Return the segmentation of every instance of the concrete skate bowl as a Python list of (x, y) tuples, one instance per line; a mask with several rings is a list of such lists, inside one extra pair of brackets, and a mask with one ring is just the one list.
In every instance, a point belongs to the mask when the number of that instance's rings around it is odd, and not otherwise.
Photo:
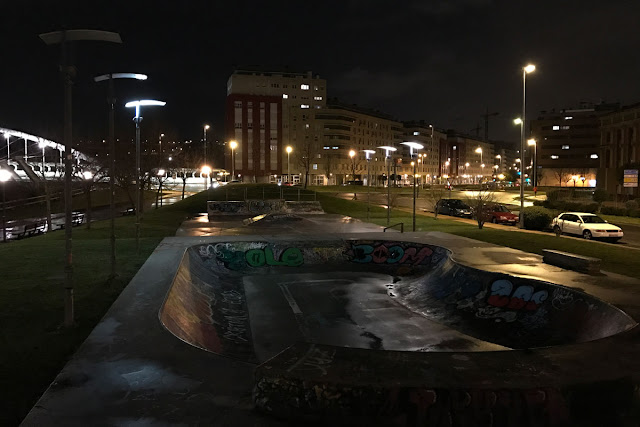
[[(347, 422), (398, 422), (406, 424), (442, 417), (460, 420), (456, 425), (475, 425), (483, 419), (506, 420), (504, 425), (522, 424), (523, 417), (538, 416), (551, 425), (574, 419), (576, 412), (587, 413), (593, 388), (618, 397), (618, 390), (634, 391), (639, 370), (636, 322), (619, 309), (583, 292), (545, 282), (474, 269), (456, 263), (447, 249), (427, 244), (395, 241), (347, 240), (333, 238), (322, 240), (227, 241), (195, 246), (187, 249), (159, 315), (162, 323), (176, 338), (207, 351), (257, 365), (254, 397), (257, 408), (280, 417)], [(602, 358), (612, 358), (611, 349), (616, 348), (616, 366), (601, 366)]]

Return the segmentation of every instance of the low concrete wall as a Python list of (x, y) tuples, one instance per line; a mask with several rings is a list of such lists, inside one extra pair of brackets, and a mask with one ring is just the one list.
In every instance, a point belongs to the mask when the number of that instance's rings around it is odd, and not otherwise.
[(207, 201), (207, 211), (209, 216), (220, 215), (252, 215), (276, 213), (290, 213), (313, 214), (319, 214), (324, 213), (323, 209), (318, 201), (287, 201), (280, 199), (271, 199), (267, 200), (228, 201)]
[(601, 259), (560, 251), (547, 249), (543, 249), (543, 262), (564, 268), (589, 274), (596, 274), (600, 272)]

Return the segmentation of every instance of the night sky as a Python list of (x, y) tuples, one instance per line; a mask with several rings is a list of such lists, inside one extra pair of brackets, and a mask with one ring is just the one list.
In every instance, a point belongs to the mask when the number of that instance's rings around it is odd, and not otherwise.
[(312, 71), (327, 80), (328, 96), (390, 114), (401, 120), (423, 119), (439, 128), (451, 128), (471, 134), (486, 109), (501, 113), (490, 120), (491, 139), (519, 140), (519, 130), (510, 124), (513, 118), (520, 115), (522, 86), (521, 67), (531, 61), (538, 70), (527, 78), (529, 119), (543, 109), (577, 107), (581, 101), (640, 103), (640, 60), (639, 1), (491, 1), (487, 0), (397, 1), (354, 0), (311, 2), (278, 1), (138, 2), (39, 2), (23, 0), (4, 4), (0, 38), (2, 48), (0, 125), (60, 140), (62, 133), (62, 84), (57, 72), (59, 50), (44, 45), (37, 34), (62, 29), (88, 28), (120, 32), (123, 46), (89, 42), (77, 44), (75, 55), (78, 74), (74, 90), (74, 138), (104, 138), (106, 133), (106, 85), (92, 83), (95, 75), (110, 72), (139, 72), (149, 74), (149, 82), (118, 82), (119, 101), (118, 128), (133, 134), (132, 114), (122, 107), (125, 101), (145, 96), (167, 101), (167, 107), (144, 111), (143, 135), (155, 140), (159, 131), (179, 139), (200, 139), (204, 122), (212, 125), (212, 137), (221, 138), (227, 79), (235, 68), (258, 67), (275, 70)]

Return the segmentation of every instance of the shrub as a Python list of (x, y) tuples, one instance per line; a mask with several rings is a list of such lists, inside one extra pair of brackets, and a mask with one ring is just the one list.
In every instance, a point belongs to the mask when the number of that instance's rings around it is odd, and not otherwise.
[(556, 201), (560, 199), (563, 194), (562, 195), (563, 191), (561, 190), (551, 190), (546, 193), (547, 201)]
[(609, 200), (609, 194), (606, 190), (599, 188), (598, 188), (594, 191), (593, 196), (593, 198), (594, 202), (598, 203), (602, 203), (608, 200)]
[(606, 215), (627, 216), (628, 212), (626, 208), (619, 208), (607, 206), (602, 206), (601, 209), (601, 213), (605, 215)]
[(548, 228), (552, 220), (551, 216), (546, 209), (534, 206), (524, 209), (524, 226), (526, 229), (537, 230), (543, 230)]
[(628, 215), (631, 217), (637, 218), (640, 217), (640, 210), (632, 210), (628, 212)]
[(567, 201), (559, 200), (553, 201), (545, 200), (542, 204), (542, 206), (548, 209), (553, 209), (561, 211), (570, 211), (583, 212), (594, 213), (598, 211), (599, 205), (598, 203), (585, 203), (574, 201)]
[(628, 200), (625, 204), (626, 209), (630, 210), (628, 211), (633, 211), (638, 209), (639, 206), (637, 201), (632, 199), (633, 200)]

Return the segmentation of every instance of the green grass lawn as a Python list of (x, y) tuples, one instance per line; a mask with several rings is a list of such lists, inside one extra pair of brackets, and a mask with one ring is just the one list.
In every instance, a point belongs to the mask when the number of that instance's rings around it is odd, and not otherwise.
[(108, 278), (110, 271), (109, 221), (93, 222), (90, 231), (84, 225), (73, 229), (74, 282), (76, 326), (68, 329), (61, 327), (64, 314), (63, 303), (64, 263), (64, 232), (62, 231), (0, 245), (0, 257), (3, 261), (3, 275), (0, 284), (0, 343), (2, 347), (0, 354), (0, 398), (3, 403), (0, 413), (0, 426), (17, 425), (26, 414), (73, 353), (95, 326), (164, 236), (172, 236), (182, 221), (192, 214), (205, 211), (206, 193), (200, 193), (181, 202), (156, 210), (145, 211), (142, 233), (140, 254), (136, 253), (134, 217), (121, 217), (116, 219), (117, 235), (117, 279), (109, 284)]

